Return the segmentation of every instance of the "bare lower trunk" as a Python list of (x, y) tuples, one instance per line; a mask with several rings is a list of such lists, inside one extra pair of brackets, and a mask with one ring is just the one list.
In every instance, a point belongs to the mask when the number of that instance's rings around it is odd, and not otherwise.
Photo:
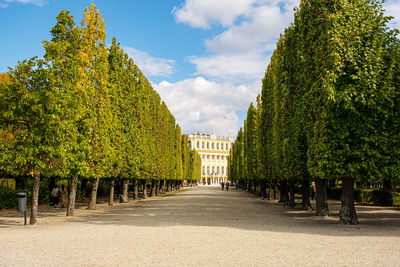
[(288, 182), (290, 183), (289, 187), (290, 199), (290, 207), (294, 207), (295, 205), (295, 197), (294, 186), (294, 182), (292, 181)]
[(393, 202), (392, 183), (393, 182), (389, 179), (384, 179), (383, 182), (383, 197), (380, 201), (382, 205), (387, 206), (393, 206), (394, 203)]
[(279, 187), (280, 193), (280, 197), (279, 202), (282, 203), (288, 200), (289, 200), (288, 191), (287, 181), (285, 180), (284, 180), (280, 182), (280, 189)]
[(165, 180), (160, 180), (159, 190), (159, 194), (165, 194), (165, 189), (164, 188), (165, 184)]
[(84, 179), (86, 178), (82, 179), (81, 184), (81, 197), (83, 198), (87, 198), (87, 196), (86, 192), (88, 179)]
[(133, 196), (134, 200), (139, 200), (139, 192), (138, 187), (139, 183), (138, 179), (134, 179), (133, 182), (133, 192), (134, 192)]
[(76, 198), (76, 194), (78, 178), (78, 174), (75, 174), (72, 179), (70, 187), (70, 192), (68, 202), (67, 211), (66, 216), (73, 216), (74, 214), (75, 204)]
[(268, 200), (271, 200), (272, 198), (272, 184), (270, 181), (269, 185), (268, 196)]
[(277, 186), (275, 181), (274, 184), (274, 190), (273, 199), (276, 200), (277, 198)]
[(109, 205), (110, 207), (113, 206), (114, 194), (115, 183), (115, 179), (113, 176), (110, 181), (110, 185), (109, 200)]
[(128, 203), (128, 184), (129, 184), (127, 179), (123, 179), (122, 182), (122, 194), (120, 196), (120, 203)]
[(310, 187), (309, 180), (305, 178), (305, 179), (302, 180), (302, 205), (303, 209), (308, 210), (312, 209), (311, 208), (310, 197)]
[(170, 188), (170, 180), (166, 180), (166, 192), (169, 192)]
[(143, 187), (143, 198), (146, 199), (147, 197), (147, 189), (146, 184), (147, 186), (147, 181), (145, 180), (144, 179), (142, 183)]
[(156, 180), (155, 193), (156, 196), (158, 196), (160, 191), (160, 180)]
[(34, 179), (32, 195), (32, 202), (30, 220), (30, 224), (32, 225), (37, 224), (37, 215), (38, 207), (39, 195), (40, 179), (40, 175), (35, 175), (33, 179)]
[(98, 178), (93, 181), (93, 183), (91, 197), (88, 207), (88, 209), (94, 209), (96, 208), (97, 194), (99, 182), (99, 178)]
[(329, 212), (327, 200), (326, 185), (326, 180), (317, 178), (315, 179), (316, 189), (316, 210), (315, 215), (318, 216), (329, 216)]
[(154, 197), (156, 194), (156, 180), (152, 179), (151, 184), (151, 188), (150, 197)]
[(342, 180), (343, 189), (341, 199), (341, 207), (339, 213), (339, 219), (340, 217), (339, 223), (345, 224), (349, 224), (353, 225), (358, 224), (358, 220), (354, 204), (354, 179), (349, 177), (344, 177)]

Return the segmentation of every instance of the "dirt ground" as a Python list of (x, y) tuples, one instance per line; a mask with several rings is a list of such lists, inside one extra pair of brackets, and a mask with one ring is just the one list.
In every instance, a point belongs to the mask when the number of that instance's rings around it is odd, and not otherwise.
[(220, 187), (196, 187), (176, 194), (123, 204), (118, 204), (112, 208), (107, 208), (105, 204), (100, 204), (97, 210), (87, 211), (83, 206), (77, 209), (75, 217), (65, 217), (65, 209), (43, 206), (39, 207), (39, 224), (35, 226), (23, 226), (22, 212), (0, 212), (0, 266), (400, 266), (400, 210), (370, 206), (357, 206), (360, 224), (356, 226), (337, 225), (339, 202), (329, 202), (332, 217), (321, 218), (316, 217), (310, 212), (287, 208), (273, 201), (266, 201), (256, 196), (240, 190), (221, 191)]

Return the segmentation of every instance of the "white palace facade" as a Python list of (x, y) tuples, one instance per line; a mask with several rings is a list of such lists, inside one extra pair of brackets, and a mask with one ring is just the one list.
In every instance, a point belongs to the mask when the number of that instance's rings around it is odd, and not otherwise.
[(198, 152), (201, 158), (201, 172), (202, 176), (201, 184), (206, 185), (218, 185), (223, 182), (226, 183), (228, 180), (228, 164), (229, 152), (232, 147), (233, 140), (228, 137), (221, 137), (214, 134), (204, 134), (199, 133), (195, 134), (191, 134), (187, 135), (188, 137), (189, 146), (194, 149)]

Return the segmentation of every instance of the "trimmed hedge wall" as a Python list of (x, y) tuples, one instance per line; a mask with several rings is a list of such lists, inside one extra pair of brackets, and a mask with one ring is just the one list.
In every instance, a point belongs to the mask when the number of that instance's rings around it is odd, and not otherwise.
[[(388, 192), (383, 190), (375, 189), (366, 189), (354, 188), (354, 197), (355, 201), (363, 203), (371, 203), (379, 205), (387, 206), (400, 205), (400, 194), (396, 192)], [(336, 187), (334, 188), (327, 188), (327, 192), (328, 198), (340, 200), (342, 192), (342, 187)]]

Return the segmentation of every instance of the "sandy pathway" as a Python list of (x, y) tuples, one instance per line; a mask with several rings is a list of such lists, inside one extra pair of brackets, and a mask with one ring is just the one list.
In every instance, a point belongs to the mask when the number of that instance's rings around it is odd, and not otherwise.
[[(375, 207), (357, 207), (362, 225), (356, 226), (336, 225), (337, 218), (317, 218), (304, 211), (285, 209), (279, 204), (262, 200), (248, 193), (234, 189), (227, 192), (215, 187), (198, 187), (171, 196), (155, 198), (135, 203), (121, 204), (111, 209), (103, 207), (95, 211), (77, 210), (77, 216), (69, 218), (64, 217), (62, 212), (55, 213), (48, 209), (43, 209), (38, 226), (21, 227), (21, 214), (13, 213), (0, 213), (0, 266), (400, 266), (400, 211)], [(337, 203), (332, 203), (333, 214), (337, 213)]]

